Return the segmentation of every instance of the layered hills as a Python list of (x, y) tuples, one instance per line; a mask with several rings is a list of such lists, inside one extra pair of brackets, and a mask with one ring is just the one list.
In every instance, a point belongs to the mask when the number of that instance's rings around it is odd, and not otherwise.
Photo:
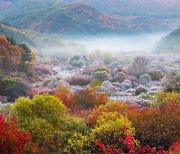
[(65, 35), (84, 34), (119, 34), (142, 33), (160, 31), (170, 31), (178, 27), (180, 23), (178, 9), (180, 5), (177, 0), (169, 1), (166, 3), (160, 0), (151, 0), (147, 1), (141, 0), (136, 0), (132, 1), (128, 0), (103, 0), (99, 1), (95, 0), (53, 0), (55, 1), (47, 0), (0, 0), (0, 21), (5, 22), (15, 27), (22, 29), (28, 29), (44, 33), (59, 34)]

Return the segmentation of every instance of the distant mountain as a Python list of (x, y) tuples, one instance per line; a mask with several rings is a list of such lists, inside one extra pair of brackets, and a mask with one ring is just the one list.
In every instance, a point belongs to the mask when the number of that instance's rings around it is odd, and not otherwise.
[(64, 35), (87, 34), (122, 34), (141, 33), (148, 32), (165, 31), (175, 30), (180, 23), (180, 13), (178, 12), (179, 4), (178, 0), (166, 0), (166, 4), (163, 0), (100, 0), (36, 0), (0, 0), (0, 21), (10, 23), (14, 27), (22, 29), (28, 29), (44, 33), (51, 33)]
[(160, 40), (161, 41), (157, 43), (153, 51), (155, 53), (176, 53), (180, 54), (180, 28), (177, 29), (165, 37)]
[(104, 13), (109, 13), (129, 15), (143, 15), (141, 14), (148, 15), (159, 15), (157, 14), (164, 15), (173, 14), (175, 15), (180, 14), (179, 10), (180, 6), (180, 1), (178, 0), (0, 0), (0, 10), (4, 10), (14, 5), (17, 7), (17, 5), (24, 3), (24, 4), (28, 2), (33, 2), (37, 4), (37, 2), (41, 2), (42, 7), (44, 7), (44, 4), (51, 3), (56, 3), (54, 4), (61, 3), (77, 3), (82, 2), (94, 8), (98, 11)]
[(105, 13), (111, 13), (127, 15), (168, 15), (172, 14), (177, 15), (177, 12), (180, 16), (179, 7), (180, 9), (180, 1), (178, 0), (63, 0), (70, 3), (83, 2), (93, 7), (99, 11)]
[(11, 9), (6, 10), (1, 13), (0, 18), (3, 22), (7, 22), (16, 27), (26, 29), (26, 28), (37, 31), (45, 33), (67, 33), (71, 34), (72, 33), (76, 34), (83, 33), (81, 34), (92, 33), (115, 32), (116, 32), (118, 28), (114, 26), (118, 25), (118, 21), (115, 25), (113, 19), (110, 16), (101, 14), (91, 7), (87, 5), (82, 3), (70, 4), (50, 2), (48, 1), (44, 3), (41, 2), (43, 1), (32, 1), (30, 2), (20, 3), (21, 5), (12, 6)]

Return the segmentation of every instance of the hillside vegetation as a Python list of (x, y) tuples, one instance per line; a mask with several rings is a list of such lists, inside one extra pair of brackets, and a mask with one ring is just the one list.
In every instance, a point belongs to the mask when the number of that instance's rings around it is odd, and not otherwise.
[(160, 40), (156, 45), (154, 51), (154, 53), (176, 53), (180, 54), (180, 28), (178, 29), (177, 29), (165, 37)]
[[(20, 1), (13, 1), (9, 7), (1, 6), (3, 8), (0, 15), (0, 20), (9, 23), (13, 26), (24, 29), (29, 29), (45, 33), (54, 33), (64, 35), (76, 35), (99, 34), (103, 35), (108, 34), (121, 34), (138, 33), (160, 31), (168, 31), (178, 27), (176, 26), (180, 23), (179, 18), (178, 9), (179, 3), (175, 1), (171, 6), (167, 7), (162, 7), (168, 5), (163, 2), (156, 2), (155, 0), (152, 2), (139, 0), (133, 1), (122, 1), (120, 2), (116, 0), (110, 1), (109, 0), (97, 1), (84, 0), (84, 1), (71, 0), (67, 1), (61, 0), (57, 0), (53, 1), (47, 0), (44, 1), (40, 0), (33, 1), (33, 0), (24, 0)], [(4, 0), (4, 2), (8, 2), (8, 0)]]

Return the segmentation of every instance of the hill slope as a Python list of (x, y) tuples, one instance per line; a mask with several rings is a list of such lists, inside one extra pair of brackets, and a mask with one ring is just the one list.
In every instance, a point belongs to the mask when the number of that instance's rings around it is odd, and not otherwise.
[(153, 52), (156, 53), (176, 53), (180, 54), (180, 28), (177, 29), (165, 37), (161, 39), (159, 43), (157, 43)]
[(4, 24), (0, 23), (0, 36), (3, 35), (10, 37), (8, 38), (12, 38), (16, 41), (20, 43), (25, 43), (31, 46), (32, 49), (36, 51), (37, 55), (42, 56), (50, 56), (58, 58), (63, 60), (66, 59), (67, 59), (72, 56), (78, 54), (87, 55), (87, 51), (88, 52), (85, 46), (81, 44), (77, 43), (70, 42), (66, 41), (62, 41), (59, 37), (51, 35), (48, 35), (33, 31), (26, 30), (22, 30), (8, 26)]
[(14, 38), (17, 42), (24, 42), (29, 44), (33, 46), (35, 46), (35, 44), (33, 40), (24, 33), (24, 32), (12, 27), (8, 26), (4, 24), (0, 23), (0, 35), (4, 35), (10, 38)]
[(32, 2), (27, 2), (21, 3), (17, 7), (17, 5), (11, 7), (11, 9), (6, 10), (1, 13), (0, 18), (3, 22), (8, 22), (12, 24), (14, 26), (25, 29), (27, 28), (45, 33), (92, 33), (96, 32), (97, 33), (101, 33), (105, 31), (112, 32), (116, 32), (115, 24), (113, 23), (113, 19), (106, 15), (101, 14), (94, 9), (89, 6), (82, 3), (70, 4), (61, 3), (57, 2), (49, 2), (49, 1), (42, 3), (42, 1), (30, 1)]
[(68, 35), (81, 34), (107, 34), (112, 33), (116, 34), (123, 33), (129, 34), (134, 33), (150, 32), (163, 31), (168, 31), (176, 29), (180, 23), (180, 14), (178, 10), (180, 6), (177, 0), (172, 1), (168, 0), (165, 2), (161, 0), (100, 0), (102, 1), (94, 0), (28, 0), (1, 0), (0, 5), (6, 3), (12, 3), (8, 6), (1, 7), (0, 14), (0, 20), (9, 23), (13, 26), (24, 29), (29, 29), (45, 33), (52, 33)]

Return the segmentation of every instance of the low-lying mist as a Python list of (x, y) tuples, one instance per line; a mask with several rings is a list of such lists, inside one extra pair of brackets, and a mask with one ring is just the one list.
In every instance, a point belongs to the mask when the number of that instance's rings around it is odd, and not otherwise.
[(69, 39), (69, 41), (73, 41), (72, 42), (84, 44), (88, 50), (89, 51), (99, 50), (109, 52), (125, 52), (138, 51), (147, 52), (147, 53), (151, 52), (155, 45), (162, 37), (166, 35), (166, 33), (157, 33), (155, 34), (149, 34), (139, 35), (123, 36), (119, 36), (93, 37), (87, 38), (89, 37), (84, 37), (83, 39), (79, 39), (78, 37), (75, 39)]
[(109, 36), (99, 37), (95, 36), (87, 37), (78, 37), (78, 36), (66, 39), (63, 39), (59, 37), (55, 37), (57, 38), (52, 40), (46, 41), (46, 40), (41, 43), (42, 50), (41, 55), (47, 56), (51, 56), (62, 59), (62, 60), (66, 60), (71, 57), (75, 55), (85, 55), (85, 57), (89, 53), (95, 50), (99, 50), (103, 52), (118, 53), (138, 53), (150, 53), (153, 49), (155, 45), (162, 37), (166, 35), (165, 33), (159, 33), (157, 34), (152, 34), (121, 36)]

